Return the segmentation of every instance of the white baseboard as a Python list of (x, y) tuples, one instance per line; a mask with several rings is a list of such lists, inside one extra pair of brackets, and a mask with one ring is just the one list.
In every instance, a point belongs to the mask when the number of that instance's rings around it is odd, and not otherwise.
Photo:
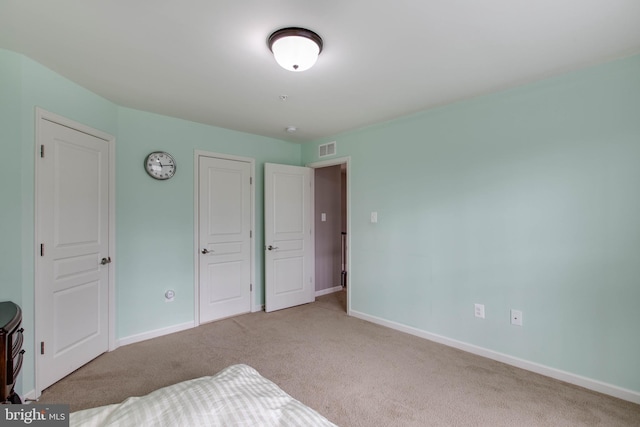
[(321, 290), (315, 292), (315, 297), (317, 297), (329, 294), (340, 291), (344, 288), (341, 286), (336, 286), (334, 287)]
[(119, 339), (117, 342), (118, 347), (127, 345), (135, 343), (181, 331), (189, 329), (195, 327), (195, 323), (193, 321), (158, 329), (151, 331)]
[(21, 397), (23, 401), (24, 404), (28, 404), (32, 402), (33, 401), (35, 401), (36, 397), (35, 389), (32, 389), (32, 390), (26, 393)]
[(352, 310), (349, 314), (354, 317), (429, 340), (510, 365), (569, 383), (638, 404), (640, 404), (640, 392), (627, 389), (543, 365), (467, 343), (424, 331), (419, 329)]

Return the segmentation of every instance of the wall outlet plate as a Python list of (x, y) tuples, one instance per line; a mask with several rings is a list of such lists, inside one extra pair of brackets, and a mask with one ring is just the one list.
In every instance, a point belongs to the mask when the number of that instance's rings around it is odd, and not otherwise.
[(523, 315), (522, 311), (513, 309), (511, 309), (511, 324), (514, 325), (518, 326), (522, 326), (523, 322)]

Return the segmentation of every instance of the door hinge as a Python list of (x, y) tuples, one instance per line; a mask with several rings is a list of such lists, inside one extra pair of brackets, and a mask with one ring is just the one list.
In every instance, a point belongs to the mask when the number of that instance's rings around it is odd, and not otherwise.
[(250, 291), (254, 290), (253, 289), (253, 285), (251, 283), (250, 285)]
[(44, 256), (44, 244), (41, 244), (40, 247), (40, 256)]
[(41, 341), (40, 352), (41, 350), (41, 355), (44, 355), (45, 353), (45, 345), (44, 340), (42, 343)]
[(252, 230), (250, 230), (250, 238), (252, 238)]
[(40, 157), (43, 158), (44, 158), (44, 146), (42, 143), (40, 151)]
[(250, 185), (254, 184), (253, 183), (253, 179), (254, 178), (250, 177)]

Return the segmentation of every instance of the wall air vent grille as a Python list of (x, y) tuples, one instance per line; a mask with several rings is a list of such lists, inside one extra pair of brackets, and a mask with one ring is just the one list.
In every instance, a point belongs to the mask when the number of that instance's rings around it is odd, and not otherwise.
[(319, 156), (320, 158), (325, 157), (332, 156), (336, 154), (336, 141), (335, 141), (319, 145)]

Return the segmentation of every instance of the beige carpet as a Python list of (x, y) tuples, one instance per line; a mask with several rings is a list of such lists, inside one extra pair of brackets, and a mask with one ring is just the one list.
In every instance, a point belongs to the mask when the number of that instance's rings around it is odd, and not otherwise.
[(119, 402), (132, 395), (142, 395), (163, 386), (205, 375), (211, 375), (232, 364), (243, 363), (250, 365), (294, 397), (341, 426), (573, 426), (588, 425), (611, 426), (640, 426), (640, 405), (610, 397), (350, 317), (346, 316), (344, 291), (319, 298), (315, 303), (271, 313), (253, 313), (204, 325), (194, 329), (123, 347), (103, 355), (43, 392), (40, 401), (44, 403), (70, 403), (73, 410)]

